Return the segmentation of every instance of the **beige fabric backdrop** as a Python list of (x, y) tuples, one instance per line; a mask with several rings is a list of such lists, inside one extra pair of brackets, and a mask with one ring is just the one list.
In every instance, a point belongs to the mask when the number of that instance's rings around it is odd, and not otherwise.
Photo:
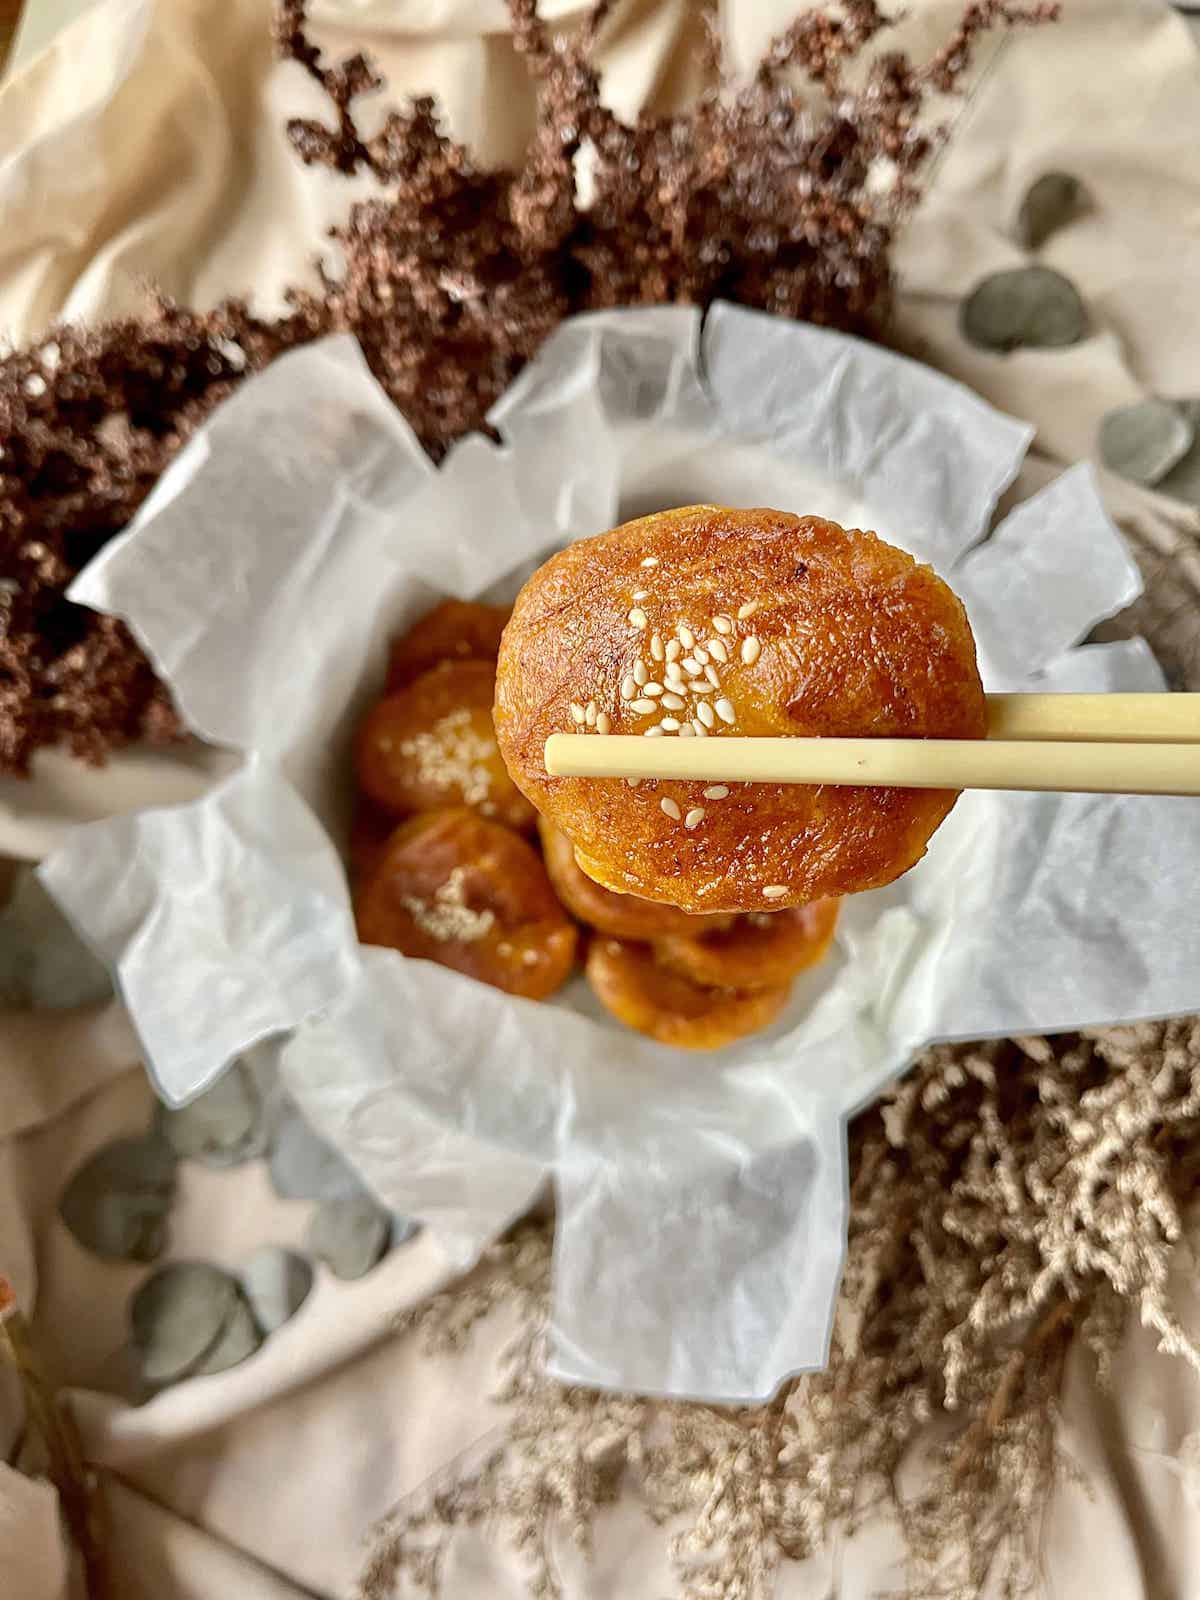
[[(314, 1302), (250, 1362), (219, 1378), (195, 1380), (134, 1411), (98, 1392), (120, 1357), (125, 1301), (138, 1271), (99, 1265), (76, 1246), (53, 1214), (61, 1179), (94, 1146), (144, 1123), (151, 1099), (125, 1019), (117, 1007), (72, 1017), (0, 1018), (0, 1249), (56, 1376), (71, 1385), (90, 1457), (120, 1475), (113, 1511), (123, 1598), (348, 1596), (371, 1521), (504, 1421), (488, 1397), (499, 1327), (461, 1362), (433, 1364), (387, 1333), (392, 1315), (440, 1282), (443, 1267), (426, 1239), (405, 1248), (359, 1285), (321, 1281)], [(1183, 23), (1154, 0), (1070, 0), (1060, 28), (985, 46), (971, 94), (946, 107), (956, 132), (899, 252), (905, 342), (1038, 427), (1040, 450), (1064, 462), (1090, 454), (1099, 414), (1146, 391), (1200, 394), (1200, 65)], [(0, 330), (24, 338), (58, 315), (95, 317), (135, 306), (144, 275), (201, 304), (236, 290), (269, 309), (310, 259), (324, 224), (343, 213), (353, 192), (344, 182), (297, 166), (280, 131), (284, 116), (322, 109), (299, 69), (271, 61), (265, 0), (104, 0), (0, 90)], [(1200, 1592), (1200, 1537), (1193, 1484), (1175, 1456), (1200, 1423), (1200, 1386), (1140, 1333), (1129, 1341), (1113, 1396), (1104, 1399), (1075, 1371), (1065, 1401), (1064, 1445), (1086, 1471), (1092, 1493), (1068, 1486), (1046, 1514), (1046, 1595), (1186, 1596)], [(530, 95), (506, 34), (501, 0), (321, 0), (324, 36), (335, 46), (370, 40), (396, 92), (436, 90), (455, 130), (492, 159), (515, 155), (530, 126)], [(992, 358), (967, 349), (955, 331), (955, 298), (983, 272), (1021, 259), (1004, 232), (1026, 180), (1049, 166), (1066, 166), (1086, 178), (1098, 205), (1043, 253), (1082, 284), (1097, 331), (1073, 351)], [(0, 852), (36, 858), (70, 819), (196, 792), (212, 758), (133, 754), (91, 776), (50, 756), (31, 785), (0, 784)], [(260, 1242), (298, 1238), (306, 1208), (274, 1198), (259, 1166), (221, 1173), (188, 1167), (171, 1252), (237, 1264)], [(688, 0), (626, 0), (602, 40), (608, 95), (624, 111), (678, 101), (691, 87)], [(565, 1546), (560, 1558), (568, 1595), (638, 1600), (672, 1593), (664, 1536), (626, 1505), (605, 1516), (590, 1570)], [(69, 1585), (47, 1493), (0, 1466), (0, 1571), (6, 1598), (48, 1600)], [(446, 1592), (456, 1598), (522, 1594), (516, 1560), (473, 1534), (457, 1541)], [(1160, 549), (1195, 537), (1196, 515), (1106, 479), (1113, 507), (1137, 538)], [(836, 1554), (838, 1593), (855, 1597), (902, 1583), (894, 1537), (878, 1529)], [(727, 0), (721, 15), (734, 59), (748, 65), (792, 9), (791, 0)], [(944, 36), (959, 0), (918, 0), (901, 36), (918, 49)], [(782, 1596), (825, 1596), (835, 1575), (830, 1562), (785, 1572)], [(7, 1451), (20, 1423), (14, 1394), (0, 1387), (0, 1443)], [(1182, 1270), (1181, 1315), (1200, 1333), (1196, 1288)], [(580, 8), (550, 0), (546, 13), (568, 17)]]

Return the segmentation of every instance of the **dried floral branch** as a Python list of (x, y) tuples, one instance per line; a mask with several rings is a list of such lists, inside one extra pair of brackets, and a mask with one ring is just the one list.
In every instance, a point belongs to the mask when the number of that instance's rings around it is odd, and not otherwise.
[[(851, 1232), (830, 1368), (789, 1382), (769, 1405), (745, 1410), (632, 1401), (561, 1388), (542, 1374), (550, 1243), (546, 1231), (525, 1229), (495, 1251), (495, 1274), (449, 1291), (404, 1323), (432, 1348), (454, 1349), (500, 1305), (516, 1304), (522, 1332), (506, 1353), (502, 1393), (513, 1411), (510, 1440), (491, 1450), (482, 1466), (440, 1483), (433, 1504), (409, 1506), (380, 1531), (362, 1593), (383, 1600), (401, 1572), (435, 1595), (447, 1540), (458, 1525), (488, 1519), (532, 1557), (529, 1592), (543, 1600), (558, 1596), (545, 1554), (549, 1518), (584, 1545), (597, 1508), (618, 1491), (637, 1498), (653, 1520), (686, 1519), (672, 1546), (681, 1595), (690, 1600), (766, 1600), (780, 1562), (811, 1556), (870, 1515), (891, 1514), (902, 1529), (912, 1563), (911, 1594), (1020, 1595), (1036, 1583), (1039, 1521), (1057, 1479), (1072, 1470), (1055, 1448), (1056, 1406), (1072, 1332), (1077, 1327), (1103, 1370), (1130, 1315), (1158, 1329), (1164, 1348), (1198, 1360), (1170, 1309), (1165, 1277), (1200, 1150), (1200, 1021), (1187, 1019), (1064, 1038), (936, 1048), (852, 1132)], [(927, 1456), (923, 1487), (904, 1498), (896, 1488), (901, 1463), (922, 1446)], [(927, 1422), (949, 1412), (962, 1418), (962, 1429), (944, 1445), (924, 1446)]]
[[(441, 128), (435, 103), (425, 98), (391, 111), (369, 139), (356, 123), (356, 103), (383, 86), (362, 52), (328, 64), (307, 34), (305, 0), (279, 0), (274, 37), (329, 98), (332, 120), (293, 119), (287, 130), (300, 159), (346, 174), (369, 169), (387, 194), (354, 205), (336, 234), (347, 265), (316, 292), (293, 290), (287, 317), (259, 322), (235, 301), (203, 316), (156, 301), (146, 318), (85, 332), (65, 329), (0, 362), (0, 596), (7, 626), (0, 636), (0, 771), (23, 772), (36, 748), (61, 743), (88, 761), (136, 738), (172, 738), (179, 726), (168, 697), (124, 627), (67, 604), (63, 593), (76, 572), (131, 517), (175, 451), (241, 378), (292, 346), (335, 329), (355, 334), (374, 373), (435, 457), (475, 426), (550, 332), (569, 313), (613, 305), (682, 302), (704, 306), (719, 297), (877, 338), (885, 332), (891, 295), (890, 247), (895, 220), (917, 197), (917, 175), (938, 134), (917, 125), (926, 90), (958, 83), (979, 32), (993, 24), (1042, 20), (1054, 9), (981, 0), (969, 6), (950, 43), (923, 67), (895, 53), (879, 56), (857, 94), (843, 87), (843, 70), (888, 24), (873, 0), (843, 0), (839, 16), (810, 8), (771, 47), (758, 73), (739, 87), (725, 80), (715, 28), (709, 33), (713, 87), (688, 114), (623, 123), (604, 104), (589, 53), (611, 7), (600, 0), (573, 41), (553, 38), (532, 0), (508, 0), (514, 36), (537, 90), (537, 129), (520, 170), (485, 172)], [(587, 203), (579, 191), (578, 158), (586, 149), (593, 193)], [(870, 181), (880, 157), (892, 164), (890, 193)]]

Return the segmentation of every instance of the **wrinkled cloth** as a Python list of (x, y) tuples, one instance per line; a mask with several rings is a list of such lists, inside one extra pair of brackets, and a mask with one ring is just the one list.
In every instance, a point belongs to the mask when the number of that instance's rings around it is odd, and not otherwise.
[[(227, 1595), (265, 1600), (352, 1595), (369, 1526), (393, 1504), (503, 1433), (504, 1409), (489, 1399), (507, 1329), (499, 1316), (461, 1357), (431, 1359), (391, 1332), (394, 1315), (436, 1290), (446, 1269), (424, 1238), (402, 1247), (359, 1284), (320, 1280), (305, 1310), (240, 1369), (183, 1384), (136, 1410), (103, 1392), (124, 1358), (126, 1298), (145, 1270), (91, 1259), (65, 1231), (54, 1210), (63, 1180), (99, 1143), (146, 1126), (152, 1098), (127, 1022), (116, 1004), (87, 1013), (0, 1018), (0, 1251), (53, 1379), (68, 1386), (89, 1460), (108, 1469), (114, 1565), (131, 1600)], [(1184, 23), (1155, 0), (1072, 0), (1059, 27), (985, 42), (968, 94), (943, 106), (954, 132), (898, 248), (900, 341), (1038, 429), (1037, 448), (1062, 464), (1094, 454), (1096, 420), (1109, 407), (1148, 393), (1200, 393), (1200, 320), (1191, 307), (1200, 270), (1200, 64)], [(59, 315), (93, 318), (135, 308), (144, 277), (200, 306), (237, 292), (270, 311), (320, 247), (320, 233), (365, 186), (299, 167), (283, 136), (284, 116), (327, 112), (298, 66), (273, 62), (264, 0), (103, 0), (0, 91), (0, 331), (25, 338)], [(1043, 1593), (1064, 1600), (1093, 1595), (1186, 1596), (1200, 1583), (1200, 1530), (1184, 1444), (1200, 1427), (1200, 1384), (1140, 1329), (1126, 1342), (1110, 1393), (1099, 1396), (1078, 1354), (1066, 1385), (1062, 1442), (1087, 1486), (1066, 1483), (1045, 1513)], [(396, 94), (435, 91), (454, 130), (489, 160), (515, 158), (531, 126), (531, 92), (510, 44), (501, 0), (320, 0), (321, 39), (337, 51), (368, 43)], [(1087, 302), (1093, 332), (1074, 349), (994, 357), (969, 349), (957, 332), (957, 298), (985, 273), (1025, 259), (1008, 234), (1024, 184), (1050, 166), (1075, 171), (1092, 190), (1094, 209), (1046, 245), (1038, 258), (1076, 278)], [(198, 793), (214, 757), (132, 752), (98, 775), (45, 755), (31, 784), (0, 784), (0, 852), (35, 860), (71, 821)], [(260, 1163), (217, 1173), (187, 1163), (169, 1253), (236, 1265), (259, 1244), (300, 1239), (304, 1207), (275, 1198)], [(599, 52), (608, 97), (621, 112), (683, 103), (695, 86), (688, 0), (628, 0), (605, 27)], [(554, 1550), (566, 1595), (655, 1600), (674, 1591), (664, 1532), (626, 1502), (601, 1515), (591, 1566), (563, 1539)], [(0, 1467), (0, 1565), (6, 1595), (39, 1600), (68, 1593), (72, 1581), (46, 1488)], [(860, 1595), (903, 1585), (903, 1562), (894, 1530), (881, 1525), (814, 1562), (782, 1571), (781, 1596)], [(1195, 562), (1196, 516), (1108, 478), (1109, 503), (1138, 548)], [(460, 1597), (524, 1594), (520, 1559), (475, 1531), (456, 1537), (445, 1592)], [(727, 0), (721, 20), (733, 62), (748, 67), (794, 10), (791, 0)], [(926, 51), (947, 35), (958, 0), (917, 0), (896, 42)], [(22, 1425), (19, 1402), (7, 1375), (0, 1375), (0, 1444), (12, 1460)], [(1200, 1333), (1200, 1299), (1181, 1258), (1178, 1309), (1185, 1327)], [(569, 20), (582, 8), (547, 0), (546, 15)], [(1180, 653), (1196, 647), (1183, 605)]]

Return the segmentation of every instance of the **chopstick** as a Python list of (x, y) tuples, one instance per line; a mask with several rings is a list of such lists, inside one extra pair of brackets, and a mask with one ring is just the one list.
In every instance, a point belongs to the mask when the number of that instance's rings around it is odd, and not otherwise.
[(1118, 693), (1026, 694), (995, 694), (987, 696), (988, 739), (1181, 743), (1200, 742), (1200, 693)]
[(1200, 695), (999, 696), (989, 698), (989, 738), (982, 740), (770, 737), (648, 740), (639, 735), (554, 734), (545, 743), (546, 770), (553, 776), (676, 779), (701, 781), (827, 784), (862, 786), (1182, 795), (1200, 795)]

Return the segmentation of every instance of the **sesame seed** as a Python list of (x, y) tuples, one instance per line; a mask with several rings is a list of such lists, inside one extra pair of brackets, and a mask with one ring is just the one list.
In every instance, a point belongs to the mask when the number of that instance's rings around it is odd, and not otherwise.
[(707, 737), (707, 730), (703, 723), (697, 719), (693, 719), (692, 726), (695, 736), (700, 737)]
[(682, 685), (684, 681), (682, 667), (678, 661), (671, 661), (666, 664), (666, 678), (668, 683)]
[(711, 664), (705, 668), (705, 676), (713, 688), (720, 688), (720, 679), (714, 667)]
[(529, 966), (536, 965), (540, 959), (538, 951), (532, 948), (527, 948), (522, 955), (522, 960), (524, 965)]
[(448, 878), (436, 889), (432, 902), (413, 897), (403, 897), (401, 902), (421, 930), (440, 943), (452, 942), (467, 943), (481, 939), (495, 926), (495, 914), (489, 909), (478, 910), (468, 905), (465, 886), (466, 868), (459, 866), (452, 869)]
[(696, 708), (698, 718), (706, 728), (713, 728), (716, 719), (711, 705), (705, 701), (701, 701)]
[(597, 704), (595, 700), (590, 700), (586, 708), (585, 717), (588, 726), (595, 726), (598, 712)]
[(643, 687), (643, 691), (646, 696), (657, 697), (663, 693), (663, 685), (655, 681), (649, 681)]
[(644, 685), (649, 679), (649, 672), (644, 663), (640, 660), (634, 664), (633, 675), (636, 685)]
[(668, 716), (661, 719), (660, 726), (668, 732), (672, 732), (676, 731), (680, 728), (681, 724), (676, 718)]
[(695, 636), (686, 625), (680, 624), (677, 629), (677, 635), (683, 647), (690, 651), (695, 645)]
[(723, 664), (727, 663), (729, 659), (727, 647), (721, 640), (717, 639), (709, 642), (708, 648), (711, 655), (715, 660)]
[(641, 697), (631, 702), (631, 709), (636, 712), (643, 714), (651, 713), (656, 709), (655, 702), (652, 698)]
[(670, 710), (681, 710), (685, 708), (686, 701), (679, 695), (672, 693), (663, 693), (661, 702), (664, 707)]
[(399, 748), (402, 755), (415, 758), (419, 780), (442, 789), (451, 788), (460, 791), (459, 803), (478, 807), (488, 800), (493, 782), (491, 763), (497, 759), (497, 748), (494, 735), (482, 735), (473, 728), (471, 711), (461, 708), (439, 720), (432, 728), (401, 741)]
[(763, 888), (762, 893), (765, 898), (772, 899), (777, 899), (783, 897), (787, 892), (787, 886), (775, 884), (767, 886)]
[(715, 709), (718, 716), (728, 724), (733, 724), (736, 720), (736, 715), (733, 705), (725, 696), (715, 701)]
[(630, 777), (625, 779), (625, 783), (632, 789), (636, 789), (640, 784), (642, 780), (637, 777)]
[(642, 560), (641, 565), (644, 568), (651, 568), (656, 567), (659, 563), (659, 558), (651, 556)]
[(743, 641), (741, 647), (741, 660), (748, 665), (752, 665), (759, 657), (761, 648), (759, 639), (755, 636), (750, 636)]
[(709, 660), (709, 653), (701, 646), (697, 645), (692, 653), (694, 659), (702, 665), (707, 665)]
[(665, 657), (668, 663), (674, 662), (678, 660), (682, 653), (682, 646), (678, 639), (672, 639), (666, 643), (665, 652)]
[(611, 730), (611, 720), (609, 716), (606, 712), (600, 712), (597, 716), (595, 725), (597, 733), (603, 735), (609, 734)]
[(649, 592), (643, 589), (634, 592), (632, 597), (635, 602), (639, 602), (649, 597)]
[(740, 620), (745, 620), (754, 614), (759, 607), (760, 602), (756, 599), (743, 604), (739, 609), (736, 616)]
[(661, 727), (656, 725), (649, 728), (644, 731), (644, 736), (649, 737), (654, 737), (663, 736), (664, 731)]
[(693, 676), (697, 675), (703, 670), (700, 663), (692, 656), (683, 657), (682, 665), (685, 670)]
[(705, 814), (704, 808), (697, 807), (688, 811), (684, 820), (684, 826), (689, 830), (695, 829), (703, 819)]
[(687, 687), (693, 695), (706, 695), (714, 693), (714, 686), (706, 681), (697, 679), (686, 685), (681, 685), (681, 687)]
[(637, 629), (644, 629), (647, 625), (647, 618), (645, 612), (636, 606), (628, 613), (628, 620), (631, 626)]
[(585, 720), (585, 714), (584, 707), (578, 703), (572, 702), (570, 705), (570, 713), (573, 720), (576, 724), (583, 724)]
[(694, 732), (693, 726), (688, 723), (681, 725), (678, 731), (679, 737), (692, 737)]
[(650, 647), (653, 660), (661, 662), (664, 658), (664, 648), (663, 643), (659, 634), (655, 633), (652, 638)]
[(719, 615), (711, 618), (713, 627), (721, 634), (731, 634), (733, 627), (732, 621), (727, 616)]
[(620, 692), (623, 699), (630, 700), (636, 697), (638, 687), (635, 679), (632, 674), (627, 674), (622, 681)]
[(718, 784), (707, 787), (703, 792), (706, 799), (715, 800), (719, 800), (727, 797), (730, 792), (728, 786), (722, 784)]
[(661, 810), (670, 818), (677, 821), (681, 820), (681, 811), (679, 806), (675, 800), (670, 797), (663, 797), (660, 802)]

